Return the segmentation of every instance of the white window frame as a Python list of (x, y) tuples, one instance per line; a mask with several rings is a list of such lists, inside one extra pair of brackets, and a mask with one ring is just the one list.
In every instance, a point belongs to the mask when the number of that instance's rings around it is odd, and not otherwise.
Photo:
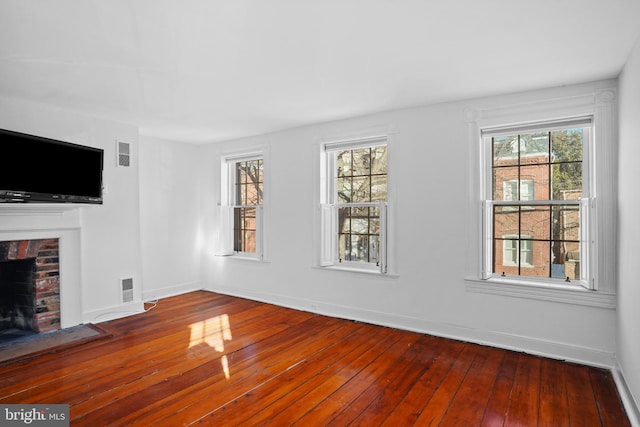
[[(266, 202), (266, 183), (268, 179), (266, 175), (266, 166), (265, 156), (263, 151), (252, 151), (242, 153), (227, 155), (222, 157), (221, 166), (221, 190), (220, 213), (220, 224), (219, 255), (224, 256), (232, 256), (239, 259), (245, 259), (262, 261), (265, 259), (264, 242), (264, 206)], [(263, 196), (261, 205), (239, 205), (235, 199), (235, 184), (236, 179), (235, 170), (236, 164), (245, 161), (253, 161), (256, 160), (262, 160), (263, 164)], [(234, 251), (234, 208), (256, 208), (256, 252)]]
[[(482, 279), (490, 279), (497, 276), (501, 278), (506, 277), (497, 271), (492, 273), (493, 265), (493, 216), (492, 212), (495, 206), (506, 204), (506, 208), (511, 209), (513, 205), (526, 205), (523, 209), (527, 208), (532, 205), (552, 205), (556, 204), (575, 205), (579, 207), (581, 213), (580, 218), (581, 241), (580, 245), (581, 261), (580, 265), (581, 269), (580, 280), (569, 281), (557, 278), (541, 278), (525, 276), (510, 276), (510, 280), (521, 281), (537, 281), (544, 283), (582, 286), (586, 289), (593, 290), (596, 282), (591, 279), (593, 272), (591, 268), (593, 244), (589, 244), (590, 227), (588, 209), (589, 201), (596, 202), (591, 192), (591, 176), (596, 172), (592, 168), (591, 153), (593, 149), (593, 140), (592, 136), (593, 120), (590, 116), (531, 123), (519, 124), (502, 127), (481, 129), (481, 149), (484, 153), (481, 167), (484, 185), (479, 191), (483, 200), (485, 222), (484, 220), (483, 239), (485, 246), (483, 253), (483, 266)], [(573, 126), (584, 128), (582, 152), (582, 186), (583, 200), (546, 200), (538, 201), (521, 198), (522, 184), (532, 180), (524, 180), (520, 181), (519, 193), (514, 198), (506, 199), (508, 193), (504, 192), (502, 201), (492, 199), (493, 184), (492, 169), (492, 136), (520, 133), (521, 134), (569, 128)]]
[[(397, 275), (394, 263), (394, 242), (392, 229), (391, 206), (392, 191), (390, 174), (391, 142), (391, 133), (385, 133), (381, 135), (325, 140), (319, 143), (320, 163), (319, 175), (320, 179), (318, 234), (317, 266), (327, 269), (369, 273), (391, 276)], [(335, 178), (336, 163), (334, 153), (346, 149), (353, 149), (373, 147), (387, 145), (387, 200), (383, 202), (357, 203), (337, 203), (336, 196), (337, 192)], [(340, 260), (338, 256), (338, 209), (348, 207), (368, 207), (378, 207), (380, 214), (380, 233), (377, 264), (356, 261)]]
[[(467, 109), (465, 113), (468, 141), (468, 224), (470, 243), (467, 259), (466, 291), (494, 294), (608, 308), (615, 308), (616, 214), (615, 148), (617, 135), (616, 94), (614, 86), (606, 86), (563, 97), (533, 100), (522, 104), (506, 104), (491, 108)], [(588, 248), (581, 254), (588, 254), (581, 266), (587, 269), (580, 276), (588, 279), (580, 283), (566, 283), (546, 278), (514, 277), (503, 277), (487, 274), (487, 238), (491, 235), (486, 190), (489, 179), (487, 166), (489, 162), (487, 147), (483, 142), (482, 133), (488, 129), (507, 128), (511, 131), (519, 126), (527, 128), (587, 117), (592, 118), (592, 133), (582, 167), (588, 170), (588, 181), (583, 183), (588, 189), (586, 198), (579, 202), (582, 216), (581, 223), (589, 225), (581, 227), (581, 239)]]

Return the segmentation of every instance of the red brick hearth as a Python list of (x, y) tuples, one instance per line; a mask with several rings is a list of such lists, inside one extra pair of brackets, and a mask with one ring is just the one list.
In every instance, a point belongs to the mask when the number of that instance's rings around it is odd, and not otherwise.
[(35, 259), (34, 285), (34, 312), (33, 329), (37, 332), (45, 332), (60, 329), (60, 302), (59, 247), (59, 242), (57, 238), (43, 239), (8, 241), (0, 241), (0, 262), (5, 261)]

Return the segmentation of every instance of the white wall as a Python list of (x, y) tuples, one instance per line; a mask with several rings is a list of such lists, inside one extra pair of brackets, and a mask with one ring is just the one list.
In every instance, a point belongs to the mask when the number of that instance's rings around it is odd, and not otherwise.
[(140, 136), (140, 204), (142, 247), (142, 262), (144, 278), (144, 299), (149, 300), (182, 293), (202, 288), (201, 276), (202, 226), (200, 218), (200, 185), (201, 181), (199, 177), (201, 148), (195, 145), (173, 142)]
[[(142, 296), (138, 191), (138, 132), (137, 127), (86, 116), (46, 106), (3, 98), (0, 102), (0, 127), (12, 130), (104, 149), (105, 159), (103, 176), (107, 191), (104, 197), (104, 204), (81, 208), (63, 215), (73, 217), (73, 227), (79, 233), (80, 273), (81, 303), (80, 315), (77, 322), (98, 322), (138, 311), (142, 308)], [(116, 140), (130, 143), (132, 150), (132, 163), (130, 168), (116, 168)], [(52, 216), (31, 214), (21, 219), (24, 228), (36, 229), (49, 226)], [(121, 278), (134, 278), (134, 304), (121, 304)], [(7, 223), (0, 222), (0, 230)]]
[(619, 79), (619, 114), (620, 118), (619, 139), (619, 227), (618, 296), (617, 359), (622, 378), (629, 390), (630, 399), (635, 401), (635, 410), (632, 414), (640, 426), (640, 414), (637, 409), (640, 403), (640, 265), (638, 260), (640, 235), (640, 223), (638, 219), (640, 210), (640, 193), (637, 186), (640, 181), (640, 168), (638, 162), (640, 158), (640, 40), (636, 45)]
[[(604, 85), (600, 83), (410, 109), (299, 128), (262, 136), (208, 146), (204, 155), (214, 167), (205, 181), (210, 186), (209, 193), (218, 196), (220, 154), (242, 147), (267, 146), (269, 155), (268, 178), (270, 193), (265, 195), (267, 262), (249, 262), (208, 253), (204, 264), (206, 287), (211, 290), (349, 318), (479, 342), (603, 366), (612, 366), (615, 349), (615, 310), (604, 308), (468, 292), (464, 281), (467, 265), (466, 254), (470, 239), (467, 235), (467, 138), (464, 117), (466, 108), (481, 108), (585, 93)], [(394, 226), (397, 238), (398, 276), (380, 277), (363, 274), (329, 271), (314, 267), (314, 210), (317, 206), (315, 149), (319, 138), (390, 126), (397, 130), (390, 151), (390, 172), (396, 199)], [(204, 206), (204, 215), (211, 218), (209, 238), (216, 236), (218, 214), (215, 197)]]

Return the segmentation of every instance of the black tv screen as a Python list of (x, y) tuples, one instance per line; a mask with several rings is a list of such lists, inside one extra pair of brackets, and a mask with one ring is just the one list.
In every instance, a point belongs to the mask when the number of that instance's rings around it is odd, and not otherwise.
[(46, 203), (102, 203), (102, 179), (104, 151), (101, 149), (0, 129), (0, 158), (2, 162), (0, 169), (0, 202), (25, 203), (29, 202)]

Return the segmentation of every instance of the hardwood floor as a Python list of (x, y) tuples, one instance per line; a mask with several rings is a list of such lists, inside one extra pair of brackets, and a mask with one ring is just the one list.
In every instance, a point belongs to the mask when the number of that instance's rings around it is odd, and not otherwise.
[(0, 403), (65, 403), (71, 405), (71, 426), (137, 425), (142, 426), (214, 425), (387, 426), (435, 425), (444, 426), (630, 426), (609, 371), (426, 335), (322, 316), (202, 291), (160, 300), (154, 309), (142, 314), (99, 324), (112, 332), (114, 336), (84, 345), (0, 365)]

